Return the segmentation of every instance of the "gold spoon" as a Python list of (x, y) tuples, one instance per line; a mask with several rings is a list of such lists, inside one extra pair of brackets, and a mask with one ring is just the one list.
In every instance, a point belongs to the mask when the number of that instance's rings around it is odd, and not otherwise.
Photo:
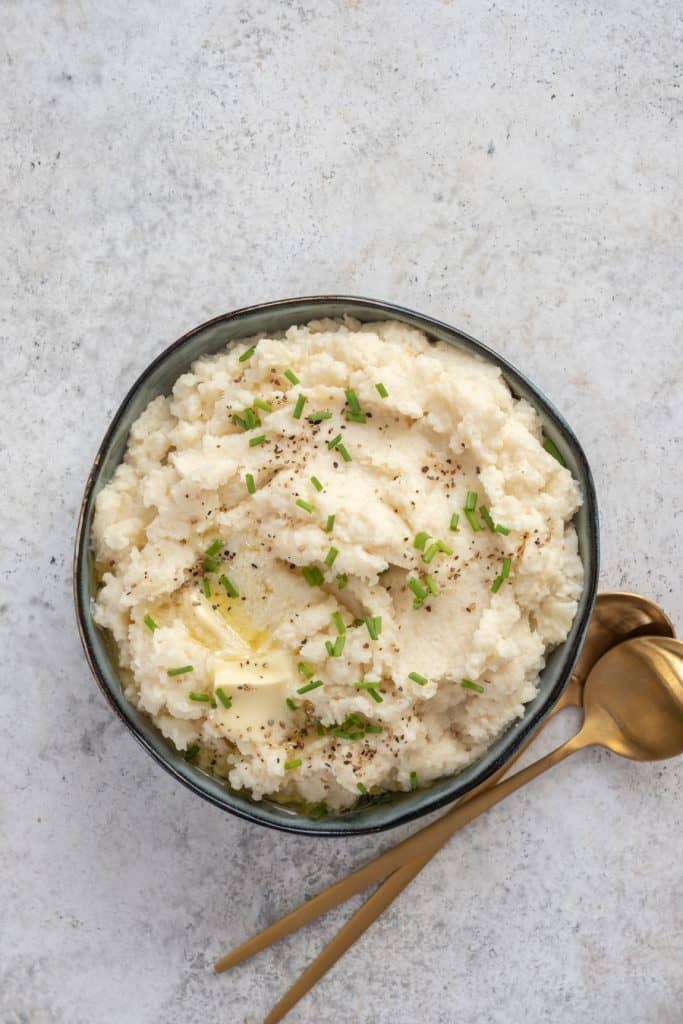
[[(585, 642), (570, 681), (554, 708), (536, 732), (502, 768), (461, 800), (458, 807), (497, 782), (556, 713), (568, 706), (581, 706), (584, 683), (594, 664), (607, 650), (626, 639), (640, 634), (674, 636), (674, 627), (664, 612), (653, 602), (639, 595), (619, 592), (606, 592), (598, 595)], [(390, 874), (384, 867), (384, 854), (314, 897), (265, 929), (215, 963), (215, 972), (220, 973), (238, 964), (363, 890), (379, 879), (386, 879), (381, 886), (349, 921), (345, 927), (351, 927), (362, 914), (369, 924), (402, 890), (419, 872), (437, 851), (438, 847), (428, 852), (421, 852), (413, 859), (404, 862)]]
[[(386, 870), (395, 869), (409, 857), (431, 855), (456, 831), (548, 769), (584, 747), (598, 745), (629, 759), (644, 761), (667, 759), (683, 753), (683, 642), (668, 637), (643, 637), (626, 641), (604, 654), (590, 673), (584, 689), (584, 722), (579, 732), (561, 746), (513, 776), (474, 797), (379, 858)], [(371, 906), (378, 891), (359, 910), (301, 976), (264, 1020), (264, 1024), (276, 1024), (357, 939), (390, 899), (384, 901), (379, 908)]]

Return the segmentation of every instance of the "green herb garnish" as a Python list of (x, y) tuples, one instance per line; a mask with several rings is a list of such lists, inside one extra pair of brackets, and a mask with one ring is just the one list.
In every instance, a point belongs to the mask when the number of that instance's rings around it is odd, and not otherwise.
[(458, 529), (459, 517), (459, 513), (453, 513), (450, 521), (449, 528), (451, 531), (455, 531)]
[(496, 524), (495, 532), (506, 536), (510, 534), (510, 529), (506, 527), (501, 524)]
[(388, 396), (388, 392), (384, 384), (379, 382), (374, 385), (379, 394), (382, 399), (386, 399)]
[(466, 517), (473, 531), (476, 532), (480, 531), (482, 528), (481, 524), (478, 519), (475, 511), (467, 509), (466, 508), (465, 513)]
[(410, 786), (411, 790), (416, 790), (419, 785), (417, 773), (414, 771), (410, 771)]
[(339, 553), (338, 549), (332, 545), (329, 550), (324, 560), (325, 564), (328, 568), (331, 568)]
[(330, 657), (339, 657), (343, 652), (345, 644), (346, 638), (344, 635), (339, 635), (334, 642), (327, 640), (325, 644), (326, 649)]
[(202, 589), (204, 594), (207, 599), (212, 597), (211, 585), (209, 578), (205, 576), (202, 581)]
[(543, 445), (544, 449), (564, 467), (566, 467), (566, 462), (553, 441), (548, 438), (546, 438)]
[(361, 795), (367, 795), (368, 791), (366, 786), (361, 782), (357, 782), (356, 786), (358, 790)]
[(333, 531), (335, 520), (335, 514), (330, 514), (332, 515), (328, 515), (326, 524), (325, 529), (328, 533)]
[(256, 492), (256, 487), (253, 475), (247, 472), (245, 479), (247, 490), (250, 495), (252, 495)]
[(324, 685), (322, 680), (313, 680), (297, 689), (297, 693), (301, 695), (305, 694), (320, 687)]
[[(378, 691), (378, 687), (382, 684), (378, 682), (363, 681), (355, 684), (355, 688), (358, 690), (365, 690), (375, 702), (380, 703), (384, 701), (381, 695)], [(366, 731), (370, 731), (367, 728)]]
[(316, 476), (313, 476), (309, 479), (312, 485), (320, 494), (324, 489), (322, 484)]
[(258, 397), (254, 399), (253, 405), (261, 410), (269, 413), (273, 411), (273, 407), (272, 404)]
[(232, 705), (232, 696), (227, 694), (222, 687), (215, 688), (215, 694), (218, 699), (222, 705), (226, 709), (230, 709)]
[(284, 373), (285, 377), (289, 380), (291, 384), (296, 386), (300, 383), (299, 379), (294, 373), (291, 369), (287, 369)]
[(257, 346), (253, 345), (247, 349), (241, 354), (239, 358), (239, 362), (244, 362), (250, 359), (255, 351), (256, 347)]
[(266, 435), (260, 435), (255, 437), (254, 437), (249, 440), (249, 447), (254, 447), (262, 445), (266, 442)]
[(413, 593), (416, 599), (423, 601), (427, 596), (428, 592), (421, 584), (418, 579), (414, 578), (408, 581), (408, 587)]
[(240, 597), (237, 589), (229, 578), (224, 574), (219, 577), (219, 583), (225, 590), (229, 597), (234, 598)]
[(324, 578), (323, 574), (319, 568), (315, 566), (302, 567), (302, 573), (308, 585), (312, 587), (316, 586), (320, 586), (324, 583)]
[(314, 670), (304, 662), (300, 662), (298, 665), (298, 670), (304, 678), (311, 679), (314, 673)]
[(346, 627), (343, 620), (341, 613), (338, 611), (336, 611), (330, 615), (337, 630), (338, 635), (342, 635), (346, 633)]
[(362, 412), (357, 412), (351, 411), (346, 414), (346, 421), (364, 424), (368, 421), (366, 415)]
[(348, 462), (352, 461), (349, 453), (344, 444), (337, 444), (337, 449), (343, 460), (348, 463)]
[(220, 539), (215, 539), (212, 543), (206, 550), (205, 555), (209, 557), (213, 557), (221, 551), (224, 546), (224, 542)]
[(342, 574), (337, 574), (336, 579), (337, 585), (340, 590), (345, 588), (348, 583), (348, 576), (344, 573), (340, 573)]
[(427, 548), (422, 557), (422, 561), (426, 564), (430, 564), (433, 559), (440, 549), (437, 542), (434, 542)]
[(342, 439), (342, 435), (338, 434), (331, 440), (327, 442), (327, 447), (331, 450), (338, 446)]
[(438, 586), (432, 576), (425, 574), (424, 577), (424, 582), (428, 589), (430, 593), (434, 596), (438, 596), (439, 592)]
[(199, 753), (200, 749), (199, 745), (195, 743), (190, 745), (185, 752), (184, 757), (186, 761), (190, 763), (194, 763)]
[(477, 500), (477, 493), (473, 491), (468, 491), (466, 497), (464, 508), (467, 511), (472, 511), (476, 508)]
[(429, 540), (429, 534), (423, 531), (421, 531), (415, 535), (413, 543), (414, 548), (419, 550), (424, 551), (428, 540)]
[(460, 684), (462, 688), (473, 691), (479, 693), (484, 693), (484, 687), (466, 678), (463, 678)]
[(352, 412), (360, 413), (361, 409), (359, 401), (357, 396), (354, 390), (350, 389), (346, 389), (345, 394), (348, 404)]
[(300, 419), (302, 414), (306, 399), (301, 393), (298, 397), (293, 412), (293, 418)]
[(179, 676), (180, 675), (189, 673), (193, 671), (193, 666), (191, 665), (184, 666), (168, 669), (167, 673), (169, 677)]
[(502, 569), (500, 574), (504, 580), (508, 578), (510, 573), (512, 561), (511, 557), (504, 557)]
[(309, 808), (308, 815), (309, 819), (315, 821), (327, 816), (328, 812), (328, 808), (326, 803), (324, 800), (314, 804)]
[(193, 701), (198, 702), (209, 703), (210, 699), (209, 694), (191, 691), (188, 695), (188, 698)]
[(427, 678), (416, 672), (412, 672), (408, 674), (408, 678), (417, 683), (418, 685), (423, 686), (427, 685), (429, 681)]
[(302, 762), (301, 758), (297, 758), (286, 761), (284, 764), (284, 768), (286, 771), (295, 769), (301, 766)]
[(317, 424), (325, 420), (332, 418), (332, 412), (325, 410), (321, 411), (318, 411), (311, 414), (306, 417), (307, 421), (312, 424)]
[(489, 510), (487, 506), (481, 505), (479, 508), (479, 513), (482, 519), (487, 527), (491, 532), (495, 532), (495, 524), (490, 514)]
[(158, 625), (150, 614), (146, 614), (143, 619), (144, 623), (151, 632), (154, 632), (158, 627)]
[(287, 707), (291, 710), (297, 710), (297, 706), (295, 702), (292, 698), (287, 697), (286, 699), (286, 703)]
[(295, 504), (306, 512), (311, 513), (315, 512), (314, 506), (303, 499), (297, 499)]

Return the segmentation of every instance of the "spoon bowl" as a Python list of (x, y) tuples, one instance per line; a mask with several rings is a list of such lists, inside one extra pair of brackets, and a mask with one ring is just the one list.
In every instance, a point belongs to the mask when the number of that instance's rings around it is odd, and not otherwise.
[(597, 743), (624, 757), (641, 761), (668, 759), (683, 753), (683, 642), (672, 637), (637, 637), (622, 643), (603, 655), (589, 676), (584, 691), (585, 724), (579, 735), (587, 743)]

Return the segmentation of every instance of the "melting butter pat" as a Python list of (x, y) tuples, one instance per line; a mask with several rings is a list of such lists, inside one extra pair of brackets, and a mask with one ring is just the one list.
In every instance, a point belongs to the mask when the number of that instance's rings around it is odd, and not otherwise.
[(288, 684), (297, 672), (291, 658), (285, 651), (274, 649), (238, 657), (213, 656), (210, 667), (214, 676), (214, 686), (222, 688), (232, 699), (232, 706), (228, 709), (220, 709), (221, 728), (234, 740), (279, 737), (287, 731), (292, 719), (292, 713), (286, 704)]

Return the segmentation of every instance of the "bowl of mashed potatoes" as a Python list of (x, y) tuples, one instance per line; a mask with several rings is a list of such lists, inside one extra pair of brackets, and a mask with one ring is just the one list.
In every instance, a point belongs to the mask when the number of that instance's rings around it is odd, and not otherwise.
[(578, 656), (595, 597), (598, 563), (597, 509), (590, 469), (575, 435), (543, 395), (503, 358), (449, 325), (386, 303), (348, 297), (312, 297), (261, 305), (219, 317), (183, 336), (152, 363), (126, 396), (100, 448), (86, 486), (75, 554), (75, 593), (80, 630), (88, 662), (107, 699), (145, 748), (169, 771), (203, 797), (247, 819), (287, 830), (319, 834), (363, 833), (390, 827), (446, 805), (479, 784), (513, 755), (557, 700)]

